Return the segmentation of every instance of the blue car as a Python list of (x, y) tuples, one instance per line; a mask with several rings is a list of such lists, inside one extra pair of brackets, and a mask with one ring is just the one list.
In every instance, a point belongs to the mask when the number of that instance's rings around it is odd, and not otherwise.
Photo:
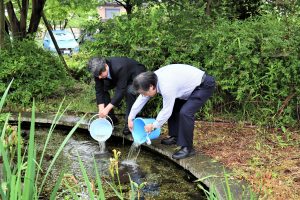
[[(80, 52), (79, 51), (79, 45), (77, 41), (75, 39), (72, 33), (68, 31), (64, 30), (54, 30), (52, 31), (60, 50), (62, 54), (66, 54), (71, 55), (74, 53)], [(44, 37), (43, 43), (43, 47), (48, 50), (57, 52), (54, 46), (54, 44), (50, 36), (49, 32), (47, 32)]]

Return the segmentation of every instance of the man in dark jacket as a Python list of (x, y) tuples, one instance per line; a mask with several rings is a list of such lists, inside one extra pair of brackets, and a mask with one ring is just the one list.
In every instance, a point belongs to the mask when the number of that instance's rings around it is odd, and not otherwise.
[[(126, 97), (126, 103), (125, 126), (122, 133), (126, 135), (130, 133), (126, 122), (128, 121), (128, 116), (132, 106), (137, 96), (132, 92), (132, 83), (134, 78), (139, 74), (145, 71), (145, 66), (132, 59), (124, 57), (114, 57), (106, 59), (99, 57), (94, 57), (89, 60), (88, 66), (88, 70), (93, 74), (95, 82), (96, 99), (99, 111), (99, 117), (105, 117), (109, 114), (114, 121), (115, 117), (112, 111), (113, 107), (118, 106), (125, 95)], [(110, 99), (109, 90), (115, 88), (114, 96)]]

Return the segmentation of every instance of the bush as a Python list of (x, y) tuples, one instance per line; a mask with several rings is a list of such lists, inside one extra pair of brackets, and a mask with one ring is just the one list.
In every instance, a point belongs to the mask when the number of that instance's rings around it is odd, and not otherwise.
[(203, 69), (216, 78), (218, 86), (214, 96), (211, 100), (214, 111), (223, 114), (230, 113), (234, 116), (239, 116), (239, 120), (246, 120), (268, 124), (278, 123), (282, 125), (295, 123), (297, 119), (297, 106), (299, 102), (300, 88), (295, 86), (300, 85), (299, 72), (300, 61), (298, 50), (300, 43), (300, 37), (297, 33), (299, 26), (296, 16), (283, 16), (277, 13), (269, 13), (247, 18), (243, 21), (220, 18), (211, 18), (205, 14), (204, 7), (197, 8), (188, 6), (171, 12), (165, 6), (150, 6), (149, 8), (135, 12), (129, 20), (123, 15), (99, 26), (100, 31), (95, 40), (89, 47), (90, 52), (95, 55), (108, 56), (125, 56), (133, 58), (146, 65), (149, 71), (171, 63), (183, 63), (190, 64)]
[(54, 56), (50, 53), (45, 51), (37, 46), (34, 41), (26, 40), (22, 41), (13, 42), (9, 48), (1, 51), (0, 64), (1, 68), (0, 75), (0, 93), (4, 92), (9, 82), (14, 78), (14, 81), (11, 87), (11, 93), (7, 101), (29, 105), (33, 97), (37, 99), (42, 99), (54, 93), (59, 87), (64, 86), (68, 83), (70, 83), (69, 78), (64, 68), (57, 57)]

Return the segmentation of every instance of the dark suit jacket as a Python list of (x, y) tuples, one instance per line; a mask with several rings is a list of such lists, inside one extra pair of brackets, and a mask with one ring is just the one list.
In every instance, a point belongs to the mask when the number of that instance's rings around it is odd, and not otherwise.
[[(145, 66), (132, 59), (124, 57), (113, 57), (111, 58), (106, 59), (106, 63), (108, 64), (111, 78), (113, 78), (109, 81), (116, 87), (114, 97), (112, 98), (110, 103), (114, 105), (114, 106), (118, 106), (126, 93), (128, 85), (132, 84), (134, 78), (139, 74), (146, 71)], [(95, 85), (97, 105), (104, 103), (104, 92), (108, 90), (105, 87), (105, 83), (103, 82), (108, 80), (102, 79), (97, 78), (99, 77), (95, 77)]]

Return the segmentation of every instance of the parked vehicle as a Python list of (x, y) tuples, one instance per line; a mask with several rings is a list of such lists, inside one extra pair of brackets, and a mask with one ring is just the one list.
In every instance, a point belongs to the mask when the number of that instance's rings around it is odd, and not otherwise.
[[(79, 45), (77, 41), (75, 39), (72, 33), (68, 31), (64, 30), (54, 30), (52, 31), (60, 50), (62, 54), (66, 54), (71, 55), (74, 53), (80, 52), (79, 51)], [(47, 31), (44, 37), (43, 43), (43, 47), (51, 51), (56, 51), (54, 44), (52, 40), (48, 31)]]

